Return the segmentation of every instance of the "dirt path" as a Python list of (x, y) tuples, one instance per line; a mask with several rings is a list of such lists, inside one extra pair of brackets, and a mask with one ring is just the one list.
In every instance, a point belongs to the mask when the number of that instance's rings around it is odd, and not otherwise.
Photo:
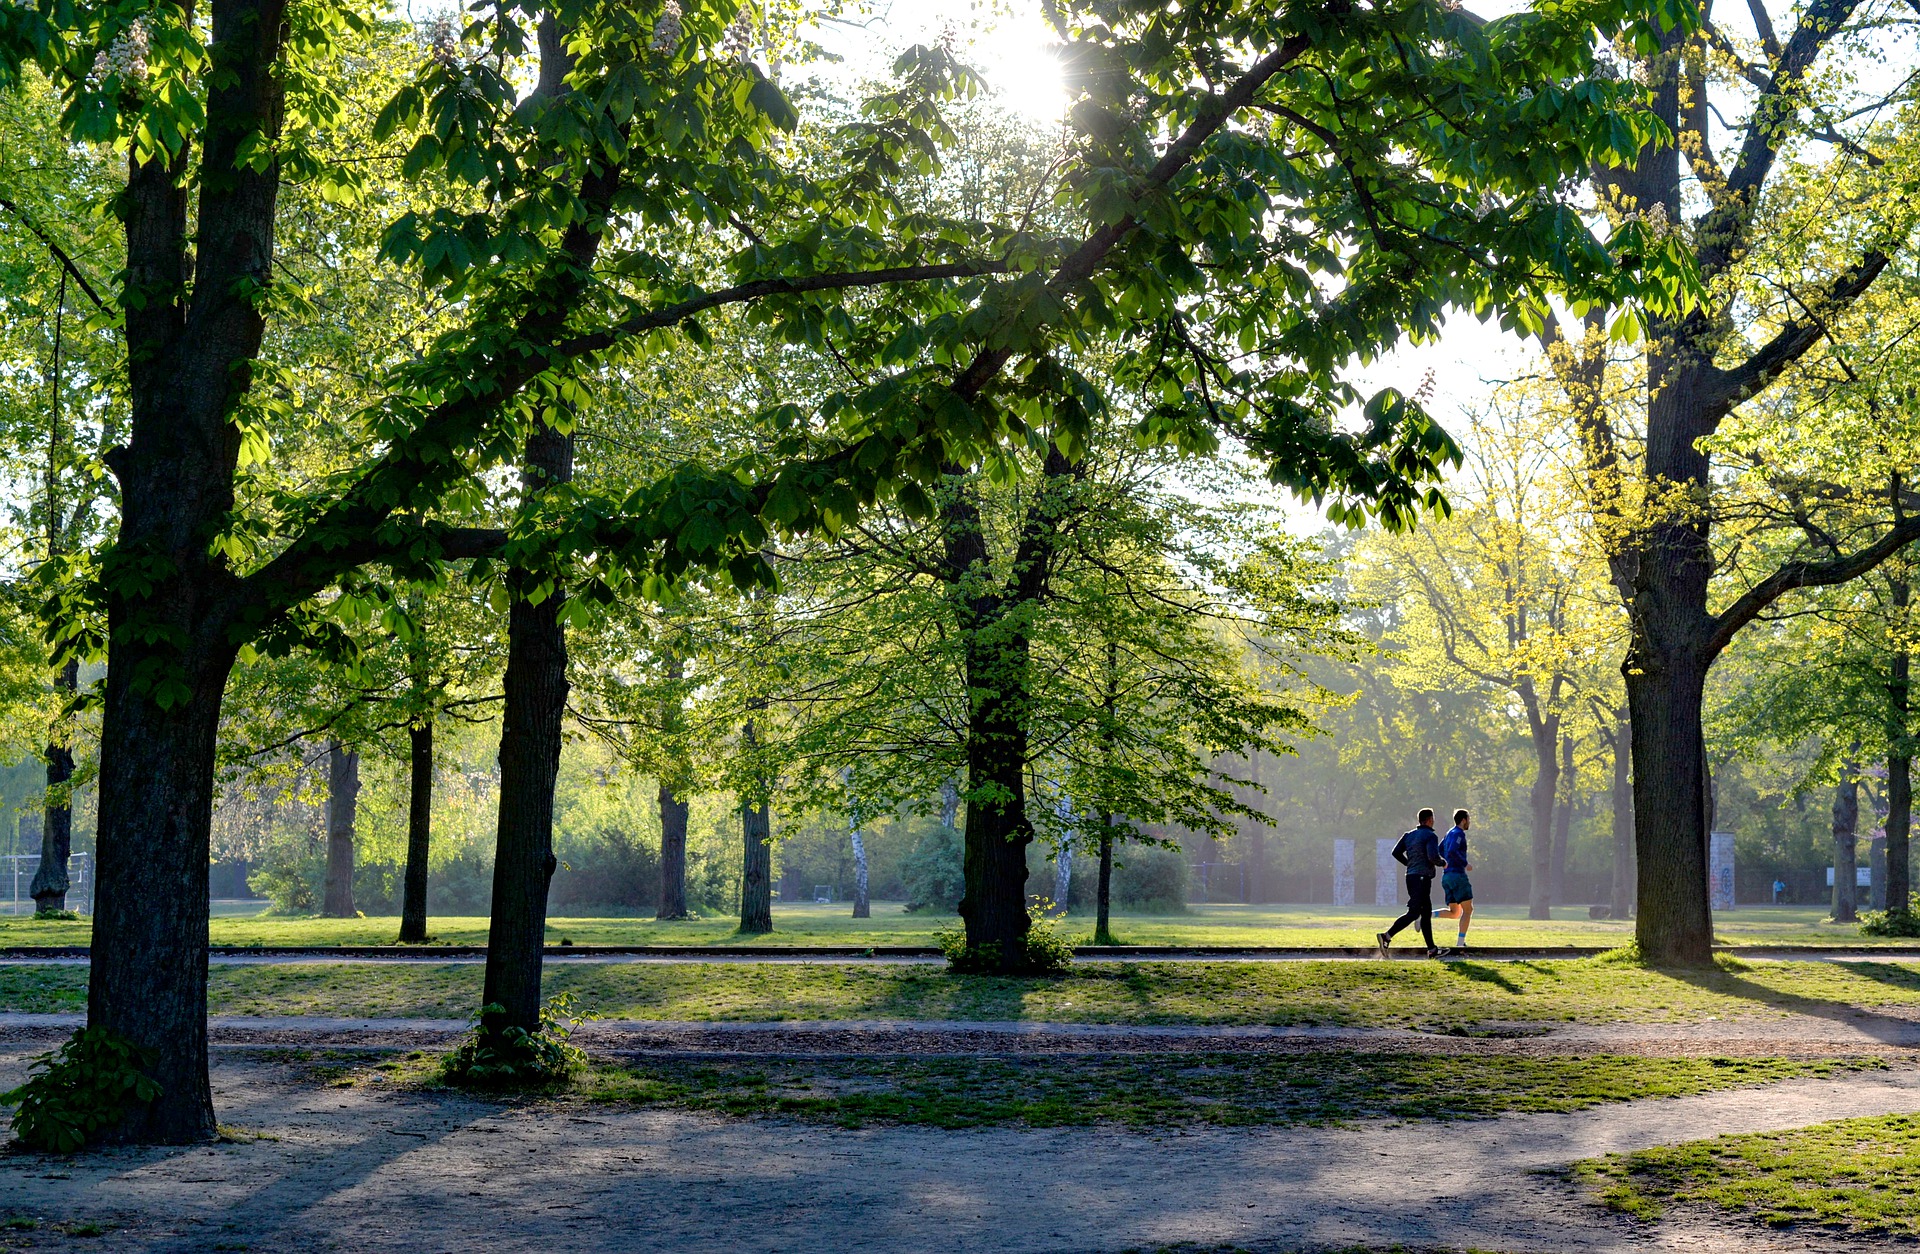
[(217, 1099), (225, 1121), (271, 1138), (187, 1150), (119, 1150), (68, 1162), (25, 1155), (0, 1158), (0, 1207), (46, 1220), (108, 1224), (106, 1237), (67, 1242), (42, 1231), (8, 1239), (108, 1251), (385, 1251), (510, 1254), (559, 1248), (614, 1252), (817, 1254), (863, 1251), (916, 1254), (1113, 1252), (1182, 1241), (1275, 1250), (1335, 1248), (1360, 1243), (1599, 1254), (1656, 1249), (1747, 1252), (1842, 1248), (1833, 1238), (1780, 1236), (1697, 1218), (1648, 1230), (1588, 1206), (1560, 1176), (1536, 1174), (1583, 1157), (1727, 1131), (1779, 1129), (1858, 1114), (1920, 1111), (1920, 1073), (1899, 1071), (1465, 1124), (1368, 1124), (1340, 1129), (1262, 1130), (1206, 1129), (1154, 1137), (1114, 1130), (948, 1132), (921, 1128), (836, 1129), (655, 1110), (611, 1110), (556, 1103), (502, 1106), (444, 1094), (316, 1087), (290, 1070), (223, 1052), (216, 1067)]

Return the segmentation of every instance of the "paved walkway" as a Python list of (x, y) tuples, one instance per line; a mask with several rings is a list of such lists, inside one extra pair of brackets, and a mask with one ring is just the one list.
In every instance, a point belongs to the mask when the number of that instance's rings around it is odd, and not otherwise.
[(1294, 1251), (1369, 1245), (1602, 1254), (1661, 1249), (1740, 1253), (1873, 1248), (1867, 1240), (1773, 1234), (1715, 1216), (1678, 1216), (1650, 1228), (1590, 1207), (1557, 1169), (1580, 1158), (1723, 1132), (1777, 1130), (1853, 1115), (1920, 1111), (1920, 1077), (1907, 1070), (1462, 1124), (1388, 1124), (1301, 1130), (1202, 1129), (1152, 1136), (1107, 1129), (945, 1131), (881, 1127), (859, 1130), (569, 1103), (494, 1104), (442, 1093), (316, 1088), (290, 1072), (224, 1055), (214, 1072), (222, 1120), (264, 1138), (183, 1150), (118, 1150), (67, 1161), (25, 1155), (0, 1158), (0, 1209), (56, 1221), (106, 1223), (107, 1236), (73, 1244), (88, 1250), (178, 1252), (244, 1248), (259, 1254), (359, 1251), (452, 1254), (551, 1251), (801, 1254), (1104, 1254), (1177, 1242)]

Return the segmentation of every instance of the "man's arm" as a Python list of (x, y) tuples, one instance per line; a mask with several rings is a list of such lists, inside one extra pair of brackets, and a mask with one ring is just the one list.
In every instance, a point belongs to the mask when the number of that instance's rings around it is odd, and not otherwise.
[(1403, 865), (1409, 865), (1408, 842), (1408, 836), (1403, 835), (1396, 844), (1392, 851), (1392, 856)]

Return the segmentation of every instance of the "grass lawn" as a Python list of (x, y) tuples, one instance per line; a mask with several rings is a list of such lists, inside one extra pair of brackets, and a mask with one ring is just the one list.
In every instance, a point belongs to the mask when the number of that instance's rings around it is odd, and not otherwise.
[[(1879, 1062), (1736, 1059), (1458, 1057), (1415, 1061), (1394, 1054), (1332, 1053), (1276, 1057), (1216, 1054), (1083, 1058), (856, 1058), (769, 1062), (684, 1063), (651, 1061), (634, 1064), (596, 1062), (570, 1093), (580, 1100), (614, 1104), (663, 1105), (743, 1116), (777, 1116), (857, 1127), (872, 1123), (921, 1125), (952, 1129), (1002, 1125), (1052, 1127), (1109, 1124), (1145, 1129), (1202, 1125), (1265, 1126), (1329, 1123), (1355, 1119), (1475, 1119), (1521, 1111), (1566, 1112), (1608, 1102), (1672, 1096), (1885, 1066)], [(406, 1063), (384, 1062), (358, 1076), (431, 1075), (432, 1061), (422, 1053)]]
[[(681, 1021), (882, 1019), (1027, 1020), (1082, 1022), (1462, 1027), (1571, 1021), (1640, 1022), (1691, 1020), (1782, 1010), (1831, 1015), (1920, 1004), (1920, 964), (1888, 962), (1740, 962), (1726, 958), (1711, 972), (1664, 972), (1601, 959), (1496, 962), (1153, 962), (1081, 965), (1062, 978), (953, 977), (937, 966), (860, 964), (553, 963), (546, 968), (546, 991), (574, 993), (580, 1011), (610, 1018)], [(208, 1002), (213, 1013), (463, 1018), (477, 1008), (483, 972), (480, 964), (311, 964), (214, 965)], [(44, 1012), (85, 1008), (85, 967), (0, 965), (0, 1009)]]
[[(764, 937), (740, 938), (733, 917), (719, 917), (664, 923), (646, 917), (549, 919), (548, 941), (571, 940), (577, 944), (692, 944), (749, 943), (771, 947), (796, 944), (932, 945), (935, 932), (957, 925), (954, 917), (905, 913), (899, 903), (874, 903), (871, 920), (851, 920), (848, 904), (776, 903), (774, 932)], [(1115, 915), (1114, 927), (1122, 941), (1140, 944), (1317, 946), (1365, 946), (1395, 912), (1383, 907), (1248, 906), (1196, 905), (1183, 915)], [(398, 918), (335, 920), (300, 917), (224, 915), (210, 921), (210, 940), (223, 945), (275, 945), (390, 944), (397, 934)], [(1523, 906), (1487, 906), (1477, 910), (1470, 939), (1486, 945), (1620, 945), (1632, 937), (1632, 921), (1588, 920), (1583, 907), (1560, 907), (1554, 921), (1528, 921)], [(1866, 945), (1889, 942), (1860, 937), (1857, 927), (1826, 924), (1824, 906), (1754, 906), (1717, 914), (1717, 936), (1726, 943)], [(90, 922), (41, 922), (28, 917), (0, 917), (0, 947), (86, 944)], [(437, 941), (484, 945), (489, 922), (484, 917), (437, 917), (429, 925)], [(1067, 933), (1081, 943), (1091, 941), (1092, 917), (1076, 915), (1065, 921)]]
[(1844, 1120), (1786, 1132), (1725, 1136), (1576, 1163), (1575, 1177), (1594, 1190), (1606, 1206), (1648, 1219), (1657, 1218), (1667, 1206), (1678, 1203), (1716, 1207), (1772, 1225), (1817, 1225), (1827, 1232), (1920, 1238), (1920, 1116), (1900, 1115)]

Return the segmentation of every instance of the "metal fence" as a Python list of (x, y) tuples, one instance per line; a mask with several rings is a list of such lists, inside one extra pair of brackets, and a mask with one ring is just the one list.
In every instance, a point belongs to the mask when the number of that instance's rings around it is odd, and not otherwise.
[[(0, 913), (17, 914), (32, 913), (36, 906), (29, 888), (40, 861), (40, 854), (0, 854)], [(91, 912), (92, 881), (89, 854), (75, 853), (69, 859), (69, 890), (67, 896), (67, 908), (82, 912)]]

